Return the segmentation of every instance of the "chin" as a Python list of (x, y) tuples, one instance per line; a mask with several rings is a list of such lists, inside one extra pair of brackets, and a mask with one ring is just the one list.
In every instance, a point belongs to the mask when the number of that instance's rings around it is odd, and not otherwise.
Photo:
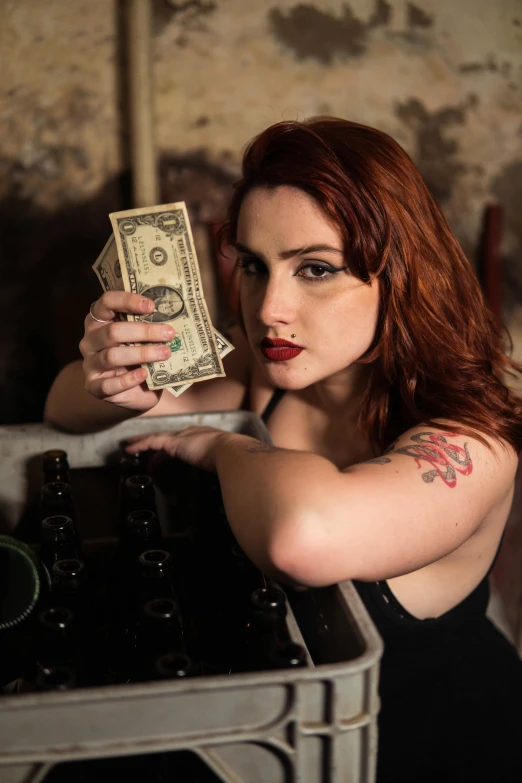
[(301, 372), (293, 371), (288, 367), (283, 368), (282, 364), (276, 365), (271, 363), (263, 365), (264, 372), (271, 385), (284, 390), (293, 391), (301, 390), (311, 385), (314, 381), (310, 379), (307, 375)]

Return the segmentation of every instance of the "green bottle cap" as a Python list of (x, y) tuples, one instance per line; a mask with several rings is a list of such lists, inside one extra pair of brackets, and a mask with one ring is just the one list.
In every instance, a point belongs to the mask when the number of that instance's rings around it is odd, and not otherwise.
[(0, 631), (13, 627), (23, 621), (33, 610), (39, 597), (41, 586), (37, 557), (29, 546), (14, 538), (7, 536), (0, 536)]

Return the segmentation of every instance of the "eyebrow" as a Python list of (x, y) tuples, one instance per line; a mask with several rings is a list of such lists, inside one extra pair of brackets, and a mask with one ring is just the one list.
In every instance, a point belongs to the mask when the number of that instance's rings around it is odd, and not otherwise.
[[(316, 252), (326, 252), (333, 253), (344, 256), (344, 251), (338, 248), (333, 247), (326, 244), (314, 244), (299, 248), (286, 250), (278, 254), (281, 260), (286, 260), (299, 255), (303, 255)], [(236, 242), (233, 245), (235, 249), (241, 252), (246, 253), (254, 257), (262, 259), (263, 258), (262, 254), (257, 253), (241, 243)]]

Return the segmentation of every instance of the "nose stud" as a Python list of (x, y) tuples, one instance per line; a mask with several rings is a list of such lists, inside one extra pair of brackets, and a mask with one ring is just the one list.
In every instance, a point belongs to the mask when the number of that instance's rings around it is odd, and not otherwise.
[(294, 338), (296, 337), (296, 334), (291, 334), (291, 337)]

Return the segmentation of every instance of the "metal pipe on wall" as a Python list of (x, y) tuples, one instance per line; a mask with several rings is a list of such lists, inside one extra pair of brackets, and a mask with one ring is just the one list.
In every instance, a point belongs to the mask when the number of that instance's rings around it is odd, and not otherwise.
[(128, 98), (130, 129), (130, 147), (133, 199), (133, 207), (151, 206), (159, 203), (159, 181), (154, 134), (152, 69), (152, 13), (151, 0), (127, 0), (127, 30)]

